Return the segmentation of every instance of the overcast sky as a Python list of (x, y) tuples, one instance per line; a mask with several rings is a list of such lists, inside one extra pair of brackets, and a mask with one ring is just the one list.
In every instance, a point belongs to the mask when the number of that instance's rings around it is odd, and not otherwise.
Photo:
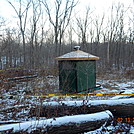
[[(84, 13), (85, 10), (86, 12), (86, 7), (88, 7), (89, 6), (92, 11), (95, 11), (95, 14), (99, 15), (105, 13), (107, 15), (108, 15), (108, 11), (112, 5), (113, 3), (118, 4), (118, 2), (123, 3), (126, 8), (131, 7), (133, 7), (133, 11), (134, 9), (134, 0), (78, 0), (79, 1), (79, 2), (75, 8), (75, 13), (79, 13), (77, 14), (85, 16)], [(8, 19), (8, 23), (12, 25), (16, 25), (16, 20), (18, 19), (15, 19), (16, 15), (15, 11), (14, 10), (11, 6), (7, 1), (8, 0), (0, 0), (0, 16), (4, 17), (7, 21)], [(10, 0), (13, 4), (16, 0)], [(51, 1), (53, 0), (49, 0)], [(76, 0), (74, 0), (76, 1), (78, 1)]]
[[(103, 12), (108, 10), (112, 4), (112, 3), (116, 3), (121, 2), (119, 3), (124, 3), (124, 4), (126, 7), (131, 6), (133, 6), (133, 0), (79, 0), (79, 3), (76, 8), (78, 9), (76, 10), (83, 10), (86, 6), (90, 6), (92, 8), (90, 9), (95, 9), (97, 13)], [(0, 0), (0, 16), (2, 16), (6, 18), (9, 18), (13, 16), (14, 15), (15, 15), (14, 11), (7, 1), (5, 0)], [(16, 0), (10, 0), (13, 2)]]

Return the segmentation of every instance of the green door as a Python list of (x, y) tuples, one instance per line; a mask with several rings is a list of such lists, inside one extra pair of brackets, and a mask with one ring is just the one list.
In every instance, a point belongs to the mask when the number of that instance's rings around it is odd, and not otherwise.
[(96, 86), (96, 76), (95, 69), (96, 71), (95, 61), (80, 61), (78, 62), (77, 63), (77, 91), (80, 92), (88, 89), (93, 88)]
[(59, 88), (66, 93), (75, 93), (77, 89), (77, 82), (76, 67), (76, 63), (71, 61), (60, 61), (59, 66), (59, 83), (60, 81), (59, 86)]

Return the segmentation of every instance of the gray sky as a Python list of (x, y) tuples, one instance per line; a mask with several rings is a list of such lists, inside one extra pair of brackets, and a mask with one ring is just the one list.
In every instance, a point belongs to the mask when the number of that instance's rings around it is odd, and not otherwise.
[[(98, 13), (107, 12), (107, 11), (110, 7), (113, 4), (111, 3), (116, 3), (121, 2), (119, 3), (124, 3), (124, 4), (126, 7), (134, 5), (133, 4), (133, 0), (79, 0), (79, 4), (77, 5), (76, 10), (80, 10), (78, 11), (82, 10), (83, 12), (83, 10), (86, 6), (90, 6), (90, 8), (94, 10)], [(5, 0), (0, 0), (0, 16), (2, 16), (6, 18), (13, 18), (11, 17), (15, 16), (15, 12), (14, 11), (7, 1)], [(15, 0), (10, 0), (13, 2), (11, 3), (15, 2)]]
[[(85, 16), (86, 8), (86, 7), (90, 7), (91, 11), (93, 11), (93, 14), (96, 16), (100, 16), (101, 19), (103, 13), (105, 14), (105, 18), (106, 18), (111, 14), (109, 14), (111, 9), (112, 4), (116, 4), (117, 5), (118, 3), (122, 3), (124, 4), (124, 8), (132, 7), (134, 13), (134, 0), (79, 0), (79, 2), (77, 6), (75, 7), (75, 11), (73, 11), (77, 14), (75, 15), (79, 15), (76, 17), (83, 17)], [(6, 27), (11, 27), (12, 30), (12, 28), (17, 26), (18, 18), (17, 19), (16, 14), (14, 10), (11, 6), (7, 1), (8, 0), (0, 0), (0, 16), (4, 17), (7, 21), (8, 20)], [(13, 3), (15, 3), (16, 0), (9, 0)], [(75, 26), (75, 21), (73, 21), (73, 26)], [(127, 25), (126, 23), (124, 27), (127, 29)], [(74, 40), (77, 40), (76, 37), (77, 36), (74, 36)], [(104, 23), (108, 24), (107, 23), (107, 19), (106, 19)], [(131, 15), (131, 18), (134, 19), (134, 16)], [(128, 21), (124, 21), (127, 23), (128, 23)], [(51, 2), (53, 1), (51, 0), (50, 0)], [(78, 0), (74, 0), (76, 1)], [(128, 18), (127, 16), (126, 18)]]
[[(90, 7), (91, 11), (96, 15), (94, 16), (100, 16), (100, 19), (103, 13), (105, 14), (105, 18), (108, 18), (106, 17), (110, 15), (109, 14), (112, 4), (116, 4), (117, 5), (119, 3), (123, 3), (125, 7), (125, 8), (132, 7), (133, 7), (133, 11), (134, 9), (134, 4), (133, 2), (134, 0), (78, 0), (79, 1), (79, 2), (75, 8), (75, 11), (74, 11), (76, 15), (83, 17), (85, 16), (86, 8), (86, 7)], [(14, 10), (11, 6), (7, 1), (8, 0), (0, 0), (0, 16), (4, 17), (7, 21), (7, 23), (6, 27), (15, 27), (17, 26), (18, 18), (17, 19), (16, 14)], [(13, 3), (15, 3), (16, 0), (9, 0)], [(51, 2), (53, 1), (51, 0), (50, 0)], [(76, 0), (74, 0), (76, 1), (78, 1)], [(107, 23), (106, 21), (105, 23)]]

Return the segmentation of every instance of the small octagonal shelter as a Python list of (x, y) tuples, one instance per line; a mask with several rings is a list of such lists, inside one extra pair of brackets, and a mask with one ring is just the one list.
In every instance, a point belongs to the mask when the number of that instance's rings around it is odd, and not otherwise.
[(99, 57), (92, 55), (88, 53), (84, 52), (80, 50), (79, 51), (80, 46), (75, 46), (74, 49), (76, 50), (71, 52), (56, 58), (57, 61), (58, 59), (59, 65), (59, 89), (63, 91), (65, 92), (63, 93), (77, 93), (87, 91), (90, 89), (95, 89), (96, 87), (96, 60), (99, 60)]

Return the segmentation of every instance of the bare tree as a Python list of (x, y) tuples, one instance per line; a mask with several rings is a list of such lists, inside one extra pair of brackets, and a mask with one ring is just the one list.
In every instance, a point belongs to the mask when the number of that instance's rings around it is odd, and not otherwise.
[(72, 45), (73, 41), (73, 27), (70, 23), (68, 30), (67, 31), (68, 35), (67, 33), (68, 39), (68, 43), (70, 44), (71, 48), (70, 47), (71, 51), (73, 47)]
[(19, 2), (19, 8), (15, 7), (15, 6), (11, 1), (7, 0), (8, 2), (13, 8), (16, 13), (19, 20), (19, 26), (22, 37), (23, 47), (24, 62), (24, 67), (26, 64), (26, 48), (25, 33), (27, 21), (28, 11), (30, 7), (31, 0), (27, 0), (27, 2), (24, 9), (22, 11), (23, 3), (22, 5), (23, 0), (21, 0), (17, 1)]
[[(91, 8), (87, 7), (85, 15), (85, 16), (83, 19), (82, 17), (76, 18), (78, 29), (79, 27), (80, 32), (80, 36), (83, 47), (86, 47), (87, 50), (87, 30), (89, 25), (92, 21), (92, 20), (91, 16), (90, 16), (92, 12), (90, 14), (90, 9)], [(90, 23), (89, 21), (90, 19)]]
[[(55, 37), (56, 53), (57, 54), (59, 53), (60, 55), (61, 51), (60, 52), (62, 38), (67, 27), (70, 21), (73, 8), (75, 7), (77, 3), (74, 2), (74, 0), (67, 0), (64, 2), (61, 0), (54, 0), (55, 8), (54, 6), (55, 10), (55, 15), (53, 16), (55, 16), (53, 20), (52, 14), (48, 3), (46, 0), (43, 0), (42, 2), (44, 5), (46, 9), (47, 15), (48, 13), (49, 20), (52, 25), (54, 29)], [(59, 45), (59, 52), (58, 49), (58, 43)]]
[(104, 13), (100, 19), (100, 21), (98, 16), (97, 15), (94, 21), (94, 23), (96, 31), (96, 42), (99, 43), (100, 41), (101, 34), (103, 29), (102, 30), (104, 21), (105, 14)]
[(1, 53), (3, 57), (3, 62), (6, 62), (6, 64), (4, 63), (5, 64), (4, 66), (2, 62), (2, 68), (6, 67), (7, 68), (12, 67), (16, 67), (17, 65), (18, 60), (19, 62), (19, 56), (20, 50), (19, 52), (20, 48), (19, 50), (19, 44), (17, 42), (17, 36), (16, 31), (17, 30), (8, 28), (6, 29), (5, 30), (5, 35), (3, 36), (1, 49), (2, 51), (2, 53)]
[(134, 44), (134, 0), (133, 0), (133, 4), (131, 8), (131, 5), (130, 8), (129, 6), (130, 10), (129, 16), (130, 14), (129, 19), (128, 28), (129, 26), (128, 33), (129, 38), (128, 36), (129, 39), (129, 43), (130, 43)]
[(1, 32), (2, 31), (4, 30), (2, 28), (5, 24), (6, 20), (2, 17), (0, 15), (0, 68), (2, 68), (2, 44), (3, 36)]
[(32, 10), (32, 15), (30, 20), (31, 24), (30, 22), (31, 29), (30, 30), (31, 34), (30, 41), (30, 55), (29, 60), (30, 58), (30, 65), (32, 69), (34, 67), (36, 63), (35, 64), (35, 60), (38, 61), (36, 60), (39, 54), (39, 53), (37, 54), (38, 45), (37, 41), (38, 29), (38, 25), (37, 27), (40, 18), (41, 16), (41, 6), (40, 2), (36, 0), (35, 2), (35, 0), (31, 0)]

